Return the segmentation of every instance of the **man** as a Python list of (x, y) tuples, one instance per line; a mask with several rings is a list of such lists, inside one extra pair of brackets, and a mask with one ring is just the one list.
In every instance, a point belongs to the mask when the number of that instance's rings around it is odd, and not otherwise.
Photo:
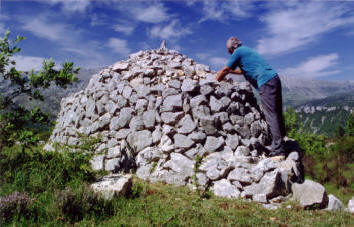
[[(230, 37), (226, 43), (226, 47), (231, 56), (231, 57), (224, 68), (218, 72), (216, 79), (220, 82), (228, 73), (239, 74), (243, 74), (246, 80), (250, 82), (252, 86), (256, 88), (259, 92), (261, 101), (263, 107), (266, 120), (270, 128), (272, 137), (271, 152), (267, 155), (272, 156), (278, 156), (285, 155), (284, 141), (283, 137), (285, 136), (285, 127), (282, 112), (282, 100), (281, 83), (277, 73), (260, 55), (250, 48), (243, 46), (240, 40), (235, 37)], [(239, 66), (239, 70), (235, 68)]]

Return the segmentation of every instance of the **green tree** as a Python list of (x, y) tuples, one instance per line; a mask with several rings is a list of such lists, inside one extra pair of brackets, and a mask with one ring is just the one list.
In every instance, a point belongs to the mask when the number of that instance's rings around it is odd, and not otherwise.
[(302, 126), (303, 125), (299, 122), (299, 118), (297, 114), (293, 108), (288, 108), (286, 112), (282, 113), (284, 114), (284, 119), (285, 123), (286, 131), (289, 137), (293, 137), (301, 130)]
[(354, 136), (354, 113), (351, 113), (348, 117), (345, 124), (345, 134), (347, 134), (349, 136)]
[(26, 37), (17, 36), (15, 40), (10, 40), (10, 31), (7, 31), (2, 39), (0, 39), (0, 78), (3, 84), (10, 83), (10, 89), (5, 92), (0, 92), (0, 149), (4, 146), (12, 144), (20, 139), (29, 143), (37, 141), (31, 132), (30, 127), (36, 124), (48, 124), (49, 120), (48, 115), (43, 112), (38, 108), (28, 109), (22, 106), (18, 105), (14, 102), (15, 98), (21, 95), (27, 95), (29, 99), (44, 100), (40, 90), (49, 88), (53, 84), (65, 89), (68, 85), (77, 81), (77, 75), (80, 68), (74, 67), (74, 63), (66, 61), (58, 70), (53, 60), (44, 60), (42, 68), (37, 73), (32, 70), (29, 72), (23, 72), (16, 69), (16, 63), (13, 59), (12, 56), (22, 50), (16, 45)]
[(345, 134), (345, 128), (341, 125), (339, 125), (336, 130), (335, 132), (335, 136), (338, 137), (343, 137)]

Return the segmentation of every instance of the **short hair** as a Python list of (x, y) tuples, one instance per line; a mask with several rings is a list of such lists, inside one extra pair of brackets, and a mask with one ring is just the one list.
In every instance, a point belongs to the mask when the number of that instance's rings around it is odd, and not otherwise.
[(232, 54), (233, 51), (238, 47), (242, 45), (242, 42), (236, 37), (231, 37), (227, 40), (226, 45), (226, 47), (229, 53)]

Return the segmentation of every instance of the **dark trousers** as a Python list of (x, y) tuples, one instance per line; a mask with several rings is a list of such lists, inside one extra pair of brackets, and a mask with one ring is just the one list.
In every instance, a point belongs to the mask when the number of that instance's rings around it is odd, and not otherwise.
[(284, 142), (283, 138), (285, 135), (285, 126), (282, 111), (283, 106), (282, 105), (282, 96), (281, 83), (280, 78), (277, 76), (267, 82), (267, 83), (260, 87), (259, 92), (264, 112), (265, 117), (270, 129), (272, 137), (272, 146), (271, 144), (272, 151), (279, 152), (285, 152), (284, 146)]

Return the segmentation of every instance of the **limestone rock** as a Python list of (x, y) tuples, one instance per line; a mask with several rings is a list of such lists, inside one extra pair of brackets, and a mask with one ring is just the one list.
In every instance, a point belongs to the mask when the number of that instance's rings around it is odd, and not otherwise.
[(127, 140), (131, 148), (132, 147), (137, 153), (146, 147), (150, 146), (152, 143), (152, 139), (151, 132), (147, 130), (143, 130), (141, 131), (133, 132), (130, 134), (128, 136)]
[(168, 168), (174, 171), (175, 172), (180, 173), (181, 177), (187, 178), (185, 177), (191, 177), (193, 174), (194, 162), (183, 155), (178, 153), (171, 153), (170, 156), (170, 160), (168, 161), (164, 164), (164, 168)]
[(203, 95), (199, 95), (194, 97), (190, 100), (190, 104), (192, 108), (195, 107), (196, 107), (202, 104), (206, 104), (207, 102), (207, 100), (205, 96)]
[(226, 146), (227, 145), (233, 150), (235, 150), (239, 144), (239, 139), (237, 135), (233, 135), (229, 134), (228, 135), (225, 142), (226, 142)]
[(186, 136), (181, 134), (175, 134), (173, 138), (174, 138), (174, 144), (176, 148), (180, 148), (187, 149), (191, 147), (193, 144), (194, 146), (194, 141), (190, 139)]
[(125, 196), (129, 194), (131, 190), (132, 184), (132, 176), (130, 175), (123, 175), (114, 174), (103, 177), (99, 182), (98, 182), (91, 184), (91, 188), (97, 193), (101, 194), (102, 195), (104, 199), (109, 200), (113, 198), (115, 196)]
[(298, 201), (303, 208), (323, 208), (327, 207), (328, 203), (328, 197), (326, 193), (325, 188), (320, 184), (310, 180), (305, 180), (303, 184), (294, 183), (291, 188), (292, 190), (294, 199)]
[(218, 137), (208, 136), (206, 140), (206, 142), (204, 146), (206, 150), (207, 151), (211, 153), (214, 152), (223, 145), (224, 141), (225, 140), (221, 137)]
[(210, 107), (212, 112), (220, 112), (221, 108), (222, 110), (223, 105), (224, 104), (213, 96), (211, 96), (210, 99)]
[(128, 70), (129, 66), (129, 63), (126, 63), (118, 62), (116, 63), (112, 66), (112, 70), (119, 73), (119, 72), (123, 71)]
[(107, 159), (105, 162), (105, 170), (108, 171), (116, 171), (117, 169), (118, 167), (119, 169), (119, 163), (120, 159), (118, 158), (115, 158), (111, 159)]
[(202, 132), (198, 131), (195, 131), (188, 135), (188, 136), (190, 139), (196, 142), (201, 142), (206, 138), (206, 134)]
[(255, 183), (255, 182), (248, 186), (244, 187), (244, 193), (246, 196), (253, 196), (258, 194), (264, 194), (268, 200), (284, 193), (285, 186), (284, 185), (281, 179), (280, 173), (278, 171), (274, 171), (272, 172), (266, 173), (261, 179), (259, 183)]
[(161, 115), (161, 120), (166, 124), (174, 124), (182, 117), (184, 113), (182, 112), (163, 112)]
[(129, 123), (132, 117), (133, 110), (131, 108), (127, 107), (128, 108), (123, 108), (120, 112), (118, 119), (116, 121), (116, 125), (117, 126), (113, 125), (114, 128), (121, 128), (126, 127)]
[(191, 79), (186, 79), (184, 80), (183, 80), (181, 88), (182, 92), (191, 92), (195, 90), (197, 86), (197, 85), (196, 81), (195, 81)]
[(348, 201), (348, 210), (350, 213), (354, 213), (354, 196), (352, 199)]
[(130, 129), (120, 129), (119, 131), (115, 133), (115, 138), (118, 139), (123, 139), (127, 138), (127, 137), (131, 131)]
[(326, 210), (333, 211), (337, 211), (342, 210), (344, 209), (344, 205), (339, 199), (334, 196), (335, 195), (330, 194), (329, 196), (328, 194), (328, 205), (326, 209)]
[(167, 107), (171, 107), (182, 108), (182, 97), (179, 93), (178, 95), (173, 95), (167, 96), (164, 100), (163, 105)]
[(237, 181), (241, 183), (242, 184), (251, 184), (253, 181), (251, 177), (251, 174), (249, 170), (242, 168), (236, 168), (230, 172), (228, 176), (228, 180), (233, 181)]
[(163, 151), (161, 149), (150, 147), (148, 147), (144, 149), (137, 155), (136, 162), (138, 166), (142, 166), (152, 162), (157, 162), (164, 157)]
[(213, 193), (217, 196), (219, 196), (229, 198), (238, 198), (240, 195), (240, 193), (238, 189), (227, 180), (226, 179), (222, 179), (218, 181), (215, 181), (213, 186), (212, 189)]
[(187, 114), (179, 121), (177, 126), (179, 127), (177, 131), (181, 134), (188, 134), (194, 131), (196, 127), (196, 125), (189, 114)]
[(129, 124), (129, 128), (133, 131), (139, 131), (144, 129), (144, 123), (142, 117), (143, 116), (134, 116), (131, 120)]
[(103, 155), (96, 155), (96, 157), (95, 155), (91, 161), (90, 160), (92, 168), (94, 170), (102, 170), (103, 168), (104, 157), (106, 156)]

